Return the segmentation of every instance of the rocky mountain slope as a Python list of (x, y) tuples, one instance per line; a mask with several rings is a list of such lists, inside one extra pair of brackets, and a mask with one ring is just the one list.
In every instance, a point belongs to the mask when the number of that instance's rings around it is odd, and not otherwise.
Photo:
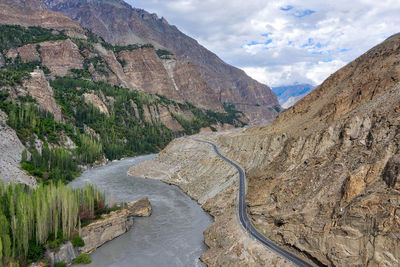
[(308, 84), (294, 84), (296, 85), (281, 86), (272, 88), (273, 92), (277, 95), (280, 105), (284, 108), (289, 108), (292, 106), (302, 98), (305, 96), (315, 88), (315, 86)]
[[(215, 130), (231, 125), (244, 126), (242, 114), (229, 107), (223, 107), (200, 74), (189, 63), (177, 60), (167, 50), (157, 50), (151, 45), (113, 46), (61, 14), (46, 10), (38, 11), (19, 7), (1, 2), (0, 6), (2, 15), (0, 19), (0, 109), (7, 113), (2, 118), (4, 134), (17, 136), (24, 146), (16, 146), (11, 154), (3, 153), (4, 158), (13, 157), (12, 161), (6, 159), (0, 167), (8, 169), (11, 163), (17, 170), (22, 152), (27, 147), (28, 152), (22, 160), (24, 169), (31, 174), (44, 179), (59, 177), (69, 180), (77, 174), (77, 164), (85, 165), (142, 153), (154, 152), (163, 147), (176, 136), (197, 133), (204, 127)], [(53, 153), (70, 163), (60, 166), (45, 164), (45, 159)], [(6, 140), (4, 146), (14, 146), (11, 138)], [(69, 171), (61, 170), (68, 165)], [(9, 175), (3, 179), (9, 180)]]
[[(204, 77), (208, 88), (212, 88), (220, 103), (234, 104), (237, 109), (242, 111), (249, 117), (251, 124), (264, 124), (272, 121), (279, 114), (280, 107), (275, 95), (268, 86), (261, 84), (247, 76), (243, 71), (229, 65), (224, 62), (193, 39), (180, 32), (176, 27), (169, 24), (164, 18), (160, 18), (155, 14), (150, 14), (144, 10), (133, 8), (121, 0), (93, 0), (89, 1), (71, 0), (64, 1), (52, 0), (36, 0), (37, 4), (32, 4), (28, 1), (16, 0), (2, 0), (24, 6), (35, 7), (39, 9), (50, 9), (64, 14), (101, 36), (107, 41), (115, 44), (124, 45), (140, 43), (144, 44), (149, 43), (153, 44), (158, 48), (168, 49), (174, 53), (181, 62), (188, 62)], [(201, 94), (211, 96), (211, 91)]]
[[(251, 250), (245, 247), (232, 250), (231, 229), (227, 229), (224, 217), (233, 212), (235, 192), (228, 184), (234, 177), (230, 171), (220, 171), (224, 164), (219, 160), (213, 160), (202, 151), (209, 148), (187, 149), (198, 145), (194, 138), (208, 139), (216, 143), (225, 155), (239, 163), (245, 168), (248, 180), (247, 201), (250, 215), (258, 229), (279, 244), (312, 260), (318, 265), (333, 266), (396, 266), (400, 264), (400, 191), (399, 178), (400, 134), (400, 33), (391, 37), (332, 75), (320, 86), (283, 114), (269, 126), (252, 128), (237, 132), (204, 135), (188, 139), (175, 140), (153, 161), (130, 169), (130, 174), (159, 178), (178, 185), (202, 203), (216, 218), (215, 223), (205, 233), (210, 249), (205, 255), (214, 254), (211, 258), (204, 256), (207, 263), (217, 266), (239, 255), (250, 254)], [(268, 261), (253, 254), (250, 258), (262, 265), (268, 265)], [(157, 171), (161, 165), (165, 173)], [(193, 187), (189, 184), (200, 184)]]

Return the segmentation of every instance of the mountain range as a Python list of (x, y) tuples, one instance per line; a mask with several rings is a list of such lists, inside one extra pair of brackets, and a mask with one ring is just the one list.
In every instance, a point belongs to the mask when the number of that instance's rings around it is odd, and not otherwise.
[(225, 63), (216, 55), (202, 46), (195, 40), (184, 34), (176, 27), (168, 23), (165, 18), (160, 18), (155, 14), (151, 14), (141, 9), (134, 8), (120, 0), (68, 0), (64, 1), (54, 0), (36, 0), (32, 1), (18, 0), (2, 0), (25, 7), (42, 10), (50, 10), (59, 12), (69, 17), (84, 27), (89, 29), (114, 45), (143, 44), (149, 43), (160, 49), (166, 49), (175, 54), (178, 60), (189, 63), (205, 80), (209, 88), (213, 90), (212, 98), (217, 98), (220, 104), (234, 105), (236, 109), (245, 113), (252, 125), (269, 123), (277, 116), (280, 110), (280, 106), (276, 97), (269, 87), (256, 81), (248, 76), (241, 70)]
[(273, 92), (275, 93), (281, 106), (286, 109), (291, 107), (292, 106), (298, 101), (312, 91), (315, 87), (315, 86), (308, 84), (295, 84), (293, 85), (282, 86), (276, 87), (272, 87)]

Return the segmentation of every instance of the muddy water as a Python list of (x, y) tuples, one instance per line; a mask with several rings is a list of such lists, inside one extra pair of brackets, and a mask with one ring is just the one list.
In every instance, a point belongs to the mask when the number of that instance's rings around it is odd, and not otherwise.
[(123, 267), (136, 266), (204, 266), (198, 258), (206, 249), (202, 232), (212, 223), (211, 217), (201, 209), (199, 205), (185, 194), (177, 187), (165, 184), (161, 181), (131, 177), (127, 175), (128, 168), (142, 161), (154, 158), (156, 155), (144, 156), (126, 159), (103, 166), (94, 168), (84, 172), (81, 176), (72, 182), (73, 187), (83, 186), (86, 182), (98, 185), (101, 189), (106, 190), (108, 195), (112, 193), (117, 201), (132, 201), (148, 195), (154, 211), (150, 217), (142, 218), (135, 218), (133, 228), (127, 233), (105, 244), (91, 255), (92, 263), (84, 266), (119, 266)]

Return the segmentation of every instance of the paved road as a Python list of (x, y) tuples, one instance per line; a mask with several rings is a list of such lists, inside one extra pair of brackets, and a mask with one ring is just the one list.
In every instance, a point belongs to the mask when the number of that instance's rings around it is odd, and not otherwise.
[(240, 183), (239, 194), (239, 211), (238, 209), (240, 223), (245, 229), (248, 232), (256, 239), (265, 246), (271, 250), (277, 253), (286, 259), (298, 266), (304, 267), (313, 266), (311, 265), (290, 252), (280, 247), (267, 238), (256, 229), (248, 218), (247, 213), (245, 200), (246, 192), (245, 194), (246, 186), (246, 178), (244, 170), (240, 166), (224, 156), (219, 152), (215, 144), (207, 141), (195, 139), (197, 141), (210, 144), (214, 149), (217, 155), (224, 160), (233, 166), (238, 170), (239, 174)]

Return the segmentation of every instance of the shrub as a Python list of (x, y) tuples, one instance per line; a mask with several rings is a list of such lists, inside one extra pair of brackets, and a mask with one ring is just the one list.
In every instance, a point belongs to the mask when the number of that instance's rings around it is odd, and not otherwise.
[(90, 264), (91, 262), (91, 260), (88, 254), (84, 253), (81, 254), (76, 258), (72, 261), (72, 264)]
[(65, 262), (61, 261), (62, 262), (58, 262), (54, 263), (54, 267), (67, 267), (67, 264)]
[(29, 246), (27, 256), (28, 259), (33, 261), (34, 262), (38, 261), (43, 255), (45, 250), (44, 245), (35, 243), (35, 240), (30, 240), (29, 242)]
[(83, 240), (80, 236), (77, 236), (73, 238), (72, 243), (74, 247), (83, 247), (85, 244)]

